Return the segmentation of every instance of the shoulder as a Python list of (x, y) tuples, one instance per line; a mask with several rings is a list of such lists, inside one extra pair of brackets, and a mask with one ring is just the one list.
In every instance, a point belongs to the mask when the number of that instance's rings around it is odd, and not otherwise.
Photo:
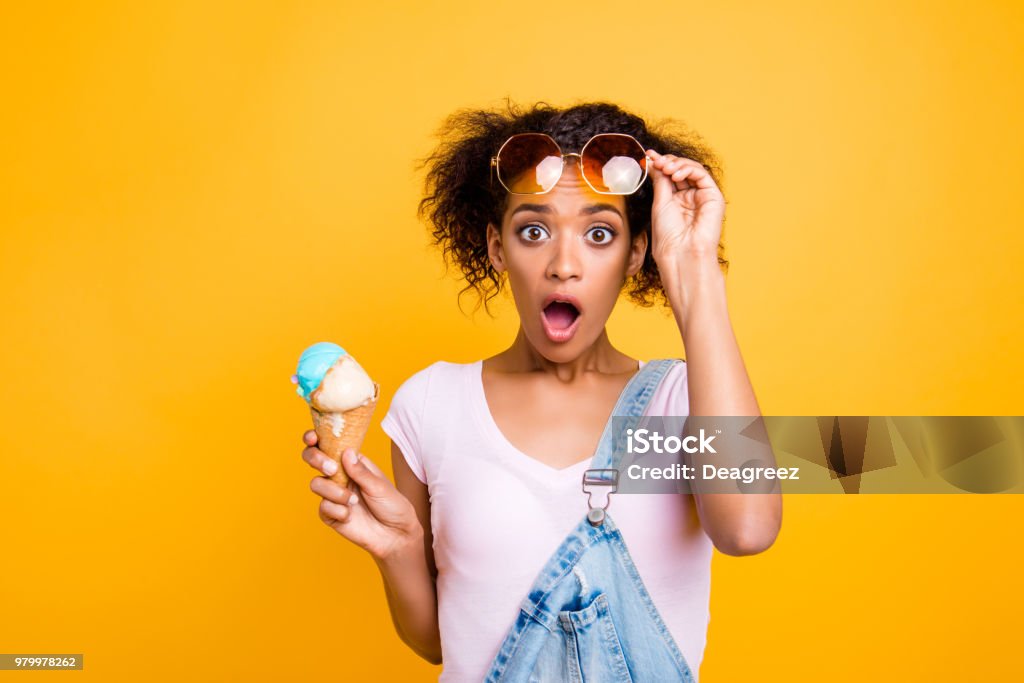
[(444, 451), (441, 447), (448, 433), (454, 433), (449, 424), (464, 414), (457, 402), (466, 398), (466, 378), (475, 365), (438, 361), (415, 372), (399, 385), (381, 422), (382, 429), (400, 450), (412, 471), (421, 482), (427, 484), (433, 481), (439, 470)]
[(687, 364), (685, 359), (677, 358), (666, 358), (647, 361), (642, 361), (644, 366), (657, 362), (664, 363), (669, 362), (670, 366), (663, 378), (659, 386), (671, 385), (681, 383), (685, 383), (687, 375)]
[(647, 415), (689, 415), (687, 363), (681, 359), (672, 359), (677, 361), (669, 369), (658, 386), (654, 394)]
[(443, 389), (448, 385), (465, 377), (467, 372), (472, 368), (474, 364), (455, 363), (446, 361), (437, 361), (415, 372), (402, 382), (396, 391), (396, 397), (399, 393), (410, 394), (416, 394), (427, 393), (435, 389)]
[(674, 393), (680, 391), (685, 392), (687, 387), (687, 365), (685, 361), (681, 359), (669, 359), (675, 361), (665, 375), (659, 387), (659, 391), (663, 393)]
[(444, 401), (449, 395), (461, 393), (466, 376), (474, 367), (474, 363), (456, 363), (445, 361), (437, 361), (415, 372), (402, 382), (396, 390), (392, 399), (392, 406), (411, 408), (421, 410), (428, 399)]
[(670, 359), (675, 361), (666, 375), (666, 380), (671, 380), (677, 382), (681, 382), (685, 383), (687, 375), (687, 362), (683, 359)]

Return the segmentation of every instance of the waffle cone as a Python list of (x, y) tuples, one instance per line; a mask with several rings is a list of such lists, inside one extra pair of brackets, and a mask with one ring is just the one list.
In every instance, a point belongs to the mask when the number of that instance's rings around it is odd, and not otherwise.
[[(349, 478), (341, 462), (342, 452), (348, 448), (360, 449), (369, 428), (371, 419), (379, 396), (380, 387), (375, 381), (373, 397), (366, 403), (341, 413), (320, 412), (314, 406), (309, 406), (318, 440), (317, 448), (338, 464), (338, 471), (329, 478), (343, 487), (347, 486)], [(342, 423), (339, 436), (335, 434), (336, 425)]]

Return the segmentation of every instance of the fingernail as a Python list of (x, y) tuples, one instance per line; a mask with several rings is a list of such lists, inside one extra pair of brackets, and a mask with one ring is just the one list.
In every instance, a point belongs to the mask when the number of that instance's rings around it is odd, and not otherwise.
[(353, 448), (347, 455), (349, 463), (355, 465), (358, 461), (358, 453)]
[(348, 501), (349, 506), (350, 505), (355, 505), (358, 501), (358, 497), (354, 494), (353, 494)]
[(332, 460), (329, 460), (324, 463), (323, 469), (326, 474), (331, 475), (335, 474), (338, 470), (338, 464)]

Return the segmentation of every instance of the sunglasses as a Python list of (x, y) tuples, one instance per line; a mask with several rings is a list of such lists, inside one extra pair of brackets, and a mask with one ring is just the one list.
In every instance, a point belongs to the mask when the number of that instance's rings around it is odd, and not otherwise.
[(648, 161), (645, 150), (637, 140), (628, 134), (602, 133), (590, 138), (579, 153), (564, 154), (554, 139), (547, 134), (537, 133), (524, 133), (510, 136), (491, 160), (492, 182), (495, 171), (501, 185), (511, 194), (530, 195), (547, 193), (556, 185), (562, 174), (567, 157), (578, 157), (581, 176), (596, 193), (613, 195), (630, 195), (638, 190), (648, 175)]

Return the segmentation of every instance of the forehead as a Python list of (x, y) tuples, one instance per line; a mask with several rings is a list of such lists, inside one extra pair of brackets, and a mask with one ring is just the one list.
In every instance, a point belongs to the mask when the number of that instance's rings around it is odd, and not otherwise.
[(602, 194), (594, 191), (581, 176), (578, 165), (572, 157), (565, 165), (557, 184), (548, 193), (533, 195), (520, 195), (508, 194), (503, 219), (508, 219), (517, 208), (524, 205), (541, 205), (553, 214), (567, 216), (576, 216), (585, 208), (601, 205), (611, 205), (625, 218), (626, 214), (625, 196)]

